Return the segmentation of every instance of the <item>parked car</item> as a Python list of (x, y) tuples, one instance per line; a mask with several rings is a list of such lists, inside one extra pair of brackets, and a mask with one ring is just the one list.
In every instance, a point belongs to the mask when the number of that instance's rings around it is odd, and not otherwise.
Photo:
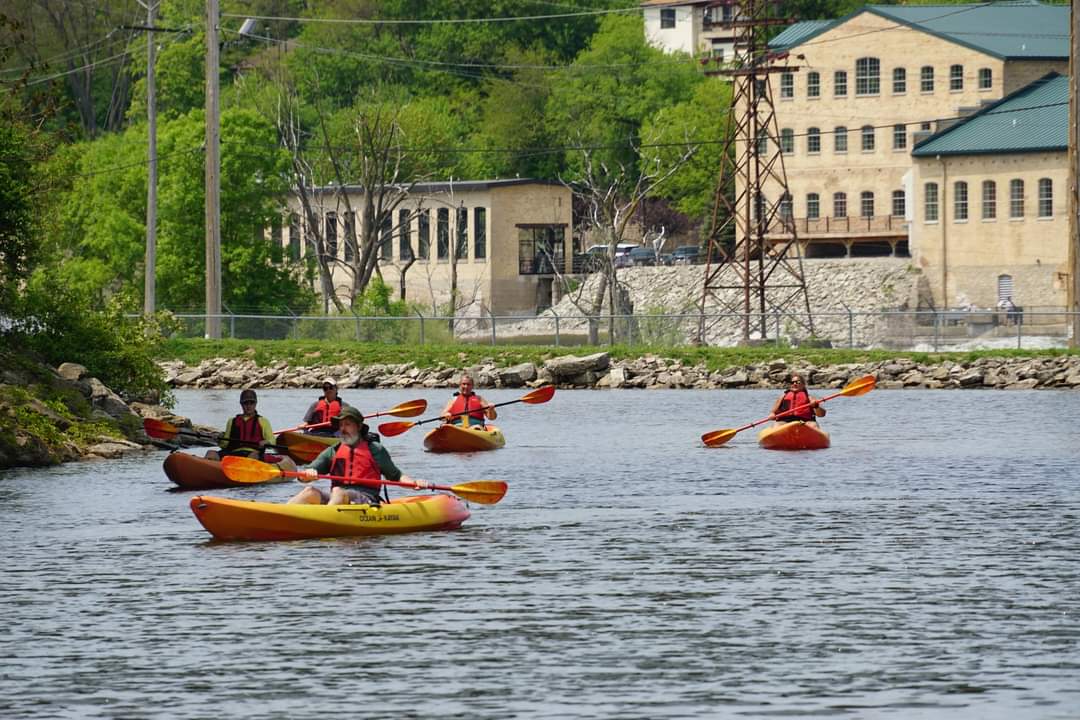
[(639, 246), (630, 250), (629, 257), (632, 265), (643, 266), (651, 266), (656, 264), (657, 257), (656, 253), (652, 248), (644, 246)]
[(671, 253), (672, 259), (675, 264), (693, 264), (697, 263), (700, 256), (700, 249), (696, 246), (682, 246), (677, 248)]

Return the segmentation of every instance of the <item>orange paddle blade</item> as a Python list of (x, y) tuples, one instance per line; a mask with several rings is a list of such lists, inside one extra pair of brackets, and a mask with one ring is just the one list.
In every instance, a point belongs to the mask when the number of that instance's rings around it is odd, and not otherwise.
[(181, 432), (179, 427), (171, 423), (162, 420), (150, 418), (145, 418), (143, 421), (144, 430), (148, 436), (158, 439), (169, 440), (173, 439)]
[(876, 387), (876, 378), (872, 375), (865, 375), (849, 383), (842, 390), (832, 397), (841, 396), (857, 396), (862, 395), (872, 390)]
[(378, 425), (378, 429), (380, 434), (387, 436), (395, 436), (405, 432), (418, 423), (412, 422), (389, 422)]
[(549, 401), (553, 396), (555, 392), (555, 386), (551, 385), (547, 385), (536, 389), (522, 397), (519, 401), (531, 404), (539, 404)]
[(229, 479), (235, 482), (246, 483), (261, 483), (280, 476), (284, 473), (277, 466), (262, 462), (255, 459), (236, 456), (227, 456), (221, 459), (222, 470)]
[(508, 489), (507, 482), (499, 480), (480, 480), (449, 486), (450, 491), (462, 498), (480, 504), (492, 505), (498, 503), (505, 495)]
[(373, 414), (363, 416), (366, 418), (372, 418), (386, 415), (390, 415), (400, 417), (414, 417), (423, 413), (427, 408), (428, 402), (423, 399), (418, 399), (399, 404), (387, 411), (378, 412)]
[(701, 437), (703, 443), (708, 447), (716, 447), (725, 443), (739, 431), (735, 429), (724, 429), (705, 433)]

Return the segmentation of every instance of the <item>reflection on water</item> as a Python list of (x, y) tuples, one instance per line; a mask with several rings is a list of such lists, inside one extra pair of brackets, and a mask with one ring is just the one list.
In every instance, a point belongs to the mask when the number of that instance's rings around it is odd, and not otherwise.
[[(498, 506), (477, 506), (461, 531), (385, 538), (237, 544), (211, 543), (186, 506), (190, 493), (169, 493), (160, 467), (164, 453), (0, 475), (0, 523), (3, 539), (0, 717), (183, 718), (227, 717), (322, 718), (334, 712), (376, 717), (766, 717), (1075, 718), (1080, 704), (1080, 577), (1076, 563), (1080, 509), (1080, 404), (1070, 392), (884, 391), (831, 401), (826, 423), (835, 447), (810, 454), (759, 451), (752, 430), (738, 434), (725, 448), (706, 450), (696, 440), (703, 431), (743, 425), (766, 415), (774, 394), (760, 391), (559, 392), (547, 405), (505, 407), (499, 421), (509, 440), (503, 451), (461, 457), (423, 453), (421, 427), (387, 441), (396, 461), (408, 474), (450, 484), (481, 478), (505, 478), (512, 489)], [(236, 391), (179, 392), (179, 412), (217, 426), (238, 409)], [(297, 423), (316, 391), (260, 391), (260, 409), (278, 428)], [(424, 396), (436, 412), (446, 398), (436, 391), (348, 390), (342, 395), (369, 413)], [(218, 491), (236, 498), (285, 499), (295, 484)], [(500, 403), (523, 393), (498, 389), (484, 395)]]

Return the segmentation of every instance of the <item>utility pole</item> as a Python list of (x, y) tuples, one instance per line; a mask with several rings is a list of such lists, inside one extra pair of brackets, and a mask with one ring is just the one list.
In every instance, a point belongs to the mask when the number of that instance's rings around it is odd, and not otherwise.
[(1078, 171), (1080, 160), (1080, 94), (1078, 90), (1077, 73), (1080, 69), (1078, 54), (1080, 50), (1080, 0), (1072, 0), (1070, 18), (1069, 108), (1068, 167), (1068, 268), (1067, 308), (1071, 313), (1071, 347), (1080, 347), (1080, 195)]
[(205, 339), (221, 339), (221, 259), (220, 236), (220, 168), (219, 59), (218, 34), (219, 6), (218, 0), (207, 0), (206, 61), (206, 83), (205, 188), (205, 251), (206, 273), (206, 318)]
[[(144, 292), (144, 316), (151, 317), (156, 310), (156, 250), (157, 182), (156, 101), (155, 78), (156, 40), (151, 29), (147, 34), (147, 92), (148, 114), (148, 178)], [(147, 28), (153, 28), (158, 5), (154, 0), (148, 0), (144, 5), (147, 11)]]

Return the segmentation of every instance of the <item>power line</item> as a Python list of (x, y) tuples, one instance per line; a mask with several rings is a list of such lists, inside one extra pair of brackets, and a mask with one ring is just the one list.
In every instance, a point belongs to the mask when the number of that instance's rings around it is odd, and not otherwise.
[(489, 23), (535, 21), (618, 14), (639, 13), (639, 8), (624, 8), (620, 9), (607, 9), (545, 15), (473, 18), (409, 19), (357, 19), (335, 18), (315, 18), (276, 16), (268, 16), (222, 13), (221, 17), (239, 18), (269, 21), (280, 21), (306, 23), (350, 24), (361, 25), (416, 25)]

